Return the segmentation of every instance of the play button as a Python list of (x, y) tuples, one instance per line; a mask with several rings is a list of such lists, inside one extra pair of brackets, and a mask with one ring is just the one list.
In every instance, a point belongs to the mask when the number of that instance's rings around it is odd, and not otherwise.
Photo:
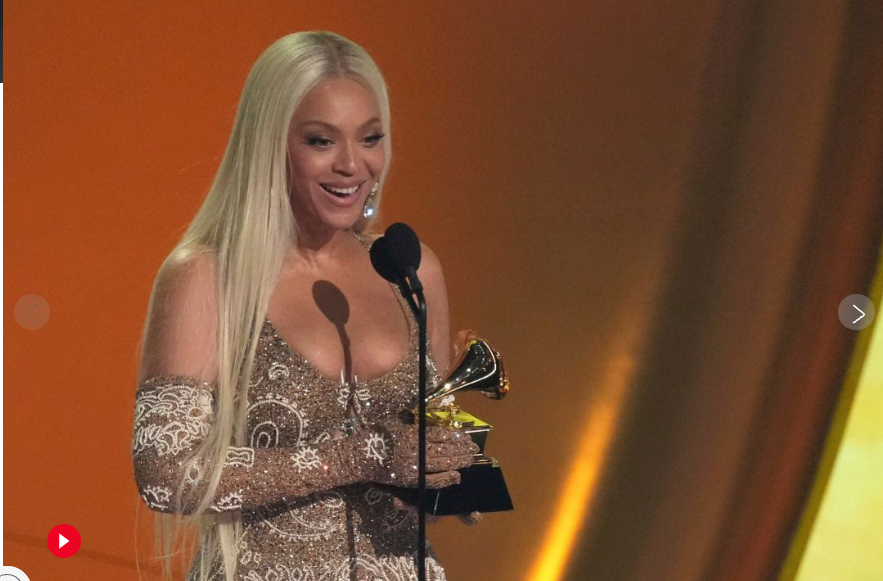
[(47, 537), (47, 545), (51, 553), (57, 557), (66, 558), (73, 556), (79, 550), (81, 542), (79, 533), (72, 525), (62, 524), (51, 529)]

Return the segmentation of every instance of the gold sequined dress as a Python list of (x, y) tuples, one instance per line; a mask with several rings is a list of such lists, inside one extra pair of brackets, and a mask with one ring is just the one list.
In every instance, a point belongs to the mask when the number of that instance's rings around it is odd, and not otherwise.
[[(347, 479), (340, 475), (384, 456), (384, 436), (367, 429), (341, 436), (354, 405), (366, 426), (409, 408), (417, 402), (418, 364), (418, 337), (416, 321), (402, 297), (392, 284), (410, 328), (410, 346), (405, 358), (390, 372), (371, 381), (346, 384), (326, 378), (281, 338), (269, 319), (264, 319), (249, 389), (247, 420), (249, 446), (231, 447), (210, 512), (241, 511), (244, 530), (239, 549), (235, 579), (250, 581), (402, 581), (416, 579), (417, 520), (414, 513), (394, 507), (392, 488), (370, 482), (334, 485)], [(196, 486), (203, 468), (185, 461), (208, 431), (213, 411), (213, 385), (189, 376), (164, 375), (147, 378), (137, 392), (132, 450), (136, 480), (142, 500), (155, 511), (172, 512), (175, 485), (182, 477)], [(445, 580), (444, 571), (427, 541), (427, 578), (436, 581)], [(439, 378), (430, 353), (429, 362), (430, 385)], [(214, 579), (223, 580), (220, 564), (213, 564)], [(196, 562), (187, 579), (195, 579)]]

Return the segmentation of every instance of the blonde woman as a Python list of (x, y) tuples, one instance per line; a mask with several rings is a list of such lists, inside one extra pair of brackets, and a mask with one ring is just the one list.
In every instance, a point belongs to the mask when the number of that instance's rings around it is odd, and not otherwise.
[[(389, 105), (385, 81), (369, 54), (351, 41), (329, 32), (304, 32), (280, 38), (261, 55), (246, 80), (229, 143), (210, 191), (184, 236), (160, 267), (152, 291), (143, 333), (132, 450), (136, 481), (142, 500), (157, 513), (157, 531), (166, 577), (182, 531), (195, 531), (198, 542), (187, 580), (399, 580), (416, 578), (417, 513), (394, 496), (398, 487), (417, 487), (417, 427), (404, 419), (417, 394), (417, 326), (398, 289), (373, 272), (368, 251), (391, 157)], [(427, 299), (431, 382), (450, 362), (448, 308), (444, 279), (437, 257), (424, 245), (420, 273)], [(438, 488), (454, 484), (478, 447), (454, 430), (430, 427), (427, 437), (427, 487)], [(444, 580), (444, 571), (427, 547), (427, 578)]]

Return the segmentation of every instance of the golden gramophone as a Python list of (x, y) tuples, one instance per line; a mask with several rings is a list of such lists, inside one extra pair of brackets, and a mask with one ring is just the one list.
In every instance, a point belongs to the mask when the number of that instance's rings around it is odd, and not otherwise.
[[(466, 514), (473, 511), (486, 512), (512, 510), (513, 506), (500, 467), (495, 459), (484, 454), (488, 432), (494, 427), (466, 412), (453, 402), (453, 395), (468, 392), (478, 392), (491, 399), (499, 400), (506, 396), (510, 387), (499, 353), (486, 341), (470, 330), (461, 335), (463, 341), (459, 354), (445, 378), (433, 388), (429, 389), (426, 397), (427, 421), (466, 432), (480, 448), (471, 466), (460, 470), (461, 480), (459, 484), (435, 490), (426, 490), (424, 510), (433, 515)], [(415, 417), (420, 413), (415, 405), (412, 412)]]

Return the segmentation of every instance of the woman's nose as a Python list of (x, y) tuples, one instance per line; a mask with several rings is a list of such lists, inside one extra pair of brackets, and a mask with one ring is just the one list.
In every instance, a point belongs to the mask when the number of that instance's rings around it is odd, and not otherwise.
[(353, 145), (346, 142), (343, 142), (339, 148), (337, 156), (335, 158), (332, 170), (336, 172), (351, 175), (355, 174), (357, 170), (357, 166), (356, 153)]

